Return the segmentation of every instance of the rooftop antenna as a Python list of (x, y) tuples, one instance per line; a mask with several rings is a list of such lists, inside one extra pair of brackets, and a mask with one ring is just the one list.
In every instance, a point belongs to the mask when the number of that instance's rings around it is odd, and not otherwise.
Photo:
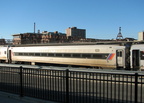
[(119, 32), (116, 39), (123, 39), (123, 37), (121, 31), (121, 27), (119, 27)]
[(34, 35), (35, 33), (35, 27), (36, 25), (34, 21), (34, 23)]

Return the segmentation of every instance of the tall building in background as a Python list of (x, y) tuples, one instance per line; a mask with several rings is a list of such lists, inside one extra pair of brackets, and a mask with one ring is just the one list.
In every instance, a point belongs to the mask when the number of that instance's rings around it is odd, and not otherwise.
[(70, 27), (66, 29), (66, 33), (67, 37), (71, 36), (73, 37), (84, 38), (82, 39), (86, 38), (86, 29), (77, 29), (77, 27)]
[(138, 41), (140, 41), (144, 40), (144, 30), (143, 32), (139, 32), (138, 35)]

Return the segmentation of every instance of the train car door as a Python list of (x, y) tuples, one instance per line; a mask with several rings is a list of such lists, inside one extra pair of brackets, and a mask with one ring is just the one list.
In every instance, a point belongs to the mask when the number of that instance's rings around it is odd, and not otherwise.
[(8, 63), (11, 63), (11, 50), (8, 50)]
[(138, 70), (140, 66), (140, 51), (138, 50), (132, 50), (132, 62), (133, 70)]
[(124, 57), (123, 53), (124, 55), (124, 50), (120, 50), (122, 49), (116, 51), (116, 58), (117, 68), (118, 68), (124, 67), (124, 63), (123, 60), (125, 60)]

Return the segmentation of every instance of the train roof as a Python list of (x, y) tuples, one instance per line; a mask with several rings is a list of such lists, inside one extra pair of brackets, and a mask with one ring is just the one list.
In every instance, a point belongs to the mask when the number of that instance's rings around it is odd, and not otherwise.
[(135, 44), (131, 46), (131, 49), (144, 49), (144, 44)]
[(10, 47), (13, 48), (58, 48), (56, 49), (61, 48), (71, 48), (71, 47), (76, 49), (77, 47), (77, 49), (84, 48), (88, 48), (86, 49), (91, 48), (125, 48), (125, 46), (115, 45), (57, 45), (51, 46), (53, 45), (47, 46), (43, 46), (45, 45), (41, 46), (30, 46), (24, 47), (26, 46), (20, 47), (22, 46), (18, 47)]
[(24, 47), (33, 46), (61, 46), (74, 45), (123, 45), (132, 44), (132, 42), (120, 41), (115, 41), (111, 42), (85, 42), (71, 43), (53, 43), (39, 44), (26, 44), (16, 45), (11, 45), (13, 46), (18, 47), (22, 47), (26, 46)]

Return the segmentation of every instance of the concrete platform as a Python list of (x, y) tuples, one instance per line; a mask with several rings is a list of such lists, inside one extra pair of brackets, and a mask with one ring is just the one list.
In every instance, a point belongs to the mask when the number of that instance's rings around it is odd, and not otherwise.
[(24, 96), (26, 97), (21, 97), (18, 95), (13, 94), (4, 92), (0, 92), (0, 103), (57, 103), (59, 102), (48, 101), (34, 98), (28, 97)]

